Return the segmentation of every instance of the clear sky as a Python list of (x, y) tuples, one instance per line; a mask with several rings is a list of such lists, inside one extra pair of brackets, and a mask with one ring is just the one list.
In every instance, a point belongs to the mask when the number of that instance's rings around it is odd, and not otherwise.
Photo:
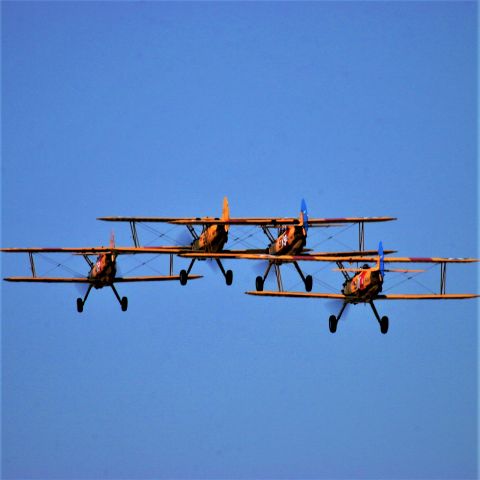
[[(375, 248), (380, 240), (403, 255), (477, 256), (477, 5), (473, 2), (320, 2), (302, 3), (2, 2), (2, 246), (84, 246), (108, 244), (111, 225), (94, 220), (104, 215), (220, 216), (223, 196), (228, 195), (233, 216), (297, 215), (302, 197), (306, 199), (311, 216), (394, 215), (399, 221), (367, 228), (367, 248)], [(353, 306), (335, 336), (328, 332), (328, 316), (339, 308), (325, 301), (247, 297), (259, 269), (252, 263), (230, 261), (235, 283), (227, 288), (221, 275), (203, 262), (193, 269), (206, 277), (182, 287), (177, 283), (121, 285), (118, 290), (129, 298), (129, 311), (123, 314), (111, 290), (92, 291), (82, 315), (75, 311), (76, 288), (66, 285), (2, 284), (2, 477), (8, 479), (285, 478), (352, 479), (465, 479), (477, 476), (477, 301), (378, 303), (379, 313), (390, 316), (390, 332), (383, 337), (369, 307)], [(356, 229), (310, 230), (309, 248), (333, 250), (356, 245)], [(438, 290), (438, 269), (407, 282), (395, 273), (387, 276), (385, 288), (395, 293)], [(448, 292), (478, 292), (476, 266), (454, 266), (448, 270)], [(304, 271), (314, 274), (314, 292), (340, 288), (342, 276), (324, 265), (307, 264)], [(53, 263), (38, 261), (39, 274), (71, 275), (57, 262), (85, 275), (88, 265), (80, 258), (56, 256)], [(123, 274), (168, 272), (168, 258), (153, 259), (147, 266), (136, 268), (145, 259), (120, 258)], [(155, 230), (139, 229), (142, 243), (181, 242), (186, 232), (156, 225)], [(266, 246), (263, 233), (233, 228), (228, 247)], [(2, 255), (2, 276), (29, 274), (27, 255)], [(289, 290), (303, 288), (294, 270), (284, 267), (284, 283)], [(130, 245), (128, 225), (116, 225), (117, 244)], [(176, 271), (187, 263), (177, 260)], [(161, 241), (155, 232), (168, 233)]]

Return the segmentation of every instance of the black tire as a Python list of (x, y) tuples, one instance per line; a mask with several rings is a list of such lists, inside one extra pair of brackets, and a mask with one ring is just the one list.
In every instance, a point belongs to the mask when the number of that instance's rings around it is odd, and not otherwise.
[(77, 298), (77, 302), (76, 300), (77, 306), (77, 311), (78, 313), (82, 313), (83, 311), (84, 302), (83, 301), (81, 298)]
[(311, 275), (307, 275), (305, 279), (305, 286), (306, 292), (310, 292), (312, 291), (313, 283), (313, 279)]
[(121, 302), (121, 309), (123, 312), (127, 311), (128, 305), (128, 298), (126, 297), (122, 297)]
[(233, 281), (233, 274), (232, 270), (227, 270), (226, 273), (225, 277), (226, 281), (226, 285), (228, 286), (232, 285)]
[(336, 333), (338, 321), (334, 314), (329, 317), (329, 329), (331, 333)]
[(180, 283), (183, 287), (184, 286), (187, 284), (188, 276), (186, 270), (181, 270), (180, 273)]
[(381, 318), (380, 325), (380, 329), (382, 334), (386, 334), (388, 332), (389, 326), (389, 320), (387, 316), (385, 316)]
[(261, 276), (257, 276), (256, 279), (256, 290), (259, 291), (263, 291), (264, 281), (263, 283), (263, 278)]

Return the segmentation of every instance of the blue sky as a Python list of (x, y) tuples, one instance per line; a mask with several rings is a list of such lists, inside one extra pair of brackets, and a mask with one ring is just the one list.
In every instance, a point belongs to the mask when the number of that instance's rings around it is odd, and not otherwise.
[[(103, 215), (219, 216), (224, 195), (228, 195), (232, 216), (297, 215), (302, 197), (306, 199), (311, 216), (394, 215), (398, 222), (367, 227), (367, 248), (375, 248), (380, 240), (403, 255), (477, 256), (477, 4), (471, 2), (165, 3), (155, 2), (2, 2), (2, 246), (83, 246), (108, 244), (111, 225), (94, 220)], [(121, 285), (120, 293), (129, 297), (129, 312), (122, 313), (111, 291), (93, 291), (81, 316), (75, 310), (76, 288), (63, 285), (2, 284), (2, 477), (11, 479), (144, 478), (385, 478), (475, 478), (477, 474), (477, 301), (378, 303), (379, 312), (390, 317), (390, 334), (382, 336), (369, 308), (353, 307), (335, 335), (328, 333), (328, 318), (339, 306), (315, 300), (252, 298), (242, 293), (253, 288), (258, 269), (252, 263), (231, 261), (235, 284), (226, 288), (222, 277), (205, 263), (194, 266), (205, 278), (182, 287), (176, 283)], [(356, 230), (310, 230), (308, 246), (322, 251), (356, 246)], [(394, 292), (438, 290), (438, 271), (430, 271), (410, 282), (392, 274), (384, 286)], [(453, 266), (448, 272), (447, 289), (451, 292), (478, 292), (476, 266)], [(305, 272), (314, 274), (314, 291), (341, 287), (341, 275), (322, 265), (305, 265)], [(120, 258), (122, 273), (167, 272), (167, 257), (139, 266), (144, 259)], [(80, 258), (56, 257), (53, 264), (39, 259), (39, 273), (71, 274), (54, 263), (61, 262), (83, 274), (88, 266)], [(232, 228), (229, 245), (262, 247), (267, 243), (262, 233)], [(2, 256), (2, 275), (28, 274), (27, 256)], [(185, 239), (184, 232), (155, 226), (155, 231), (140, 229), (142, 243), (159, 243), (157, 232), (168, 234), (167, 243)], [(283, 269), (286, 288), (301, 289), (295, 271)], [(115, 227), (117, 244), (130, 244), (128, 225)]]

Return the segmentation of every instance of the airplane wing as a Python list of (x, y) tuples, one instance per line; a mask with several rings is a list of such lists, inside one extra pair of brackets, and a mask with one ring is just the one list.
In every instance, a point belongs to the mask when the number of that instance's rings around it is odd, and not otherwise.
[[(337, 256), (321, 254), (320, 255), (311, 254), (307, 255), (297, 255), (293, 256), (285, 255), (274, 256), (268, 255), (268, 257), (272, 257), (280, 261), (309, 261), (332, 262), (359, 263), (372, 263), (377, 262), (378, 256), (349, 255), (345, 256)], [(384, 258), (384, 263), (469, 263), (479, 262), (479, 259), (473, 258), (453, 258), (431, 257), (388, 257)]]
[(187, 246), (153, 246), (151, 247), (71, 247), (50, 247), (16, 248), (6, 248), (0, 249), (1, 252), (10, 253), (68, 253), (84, 255), (95, 255), (103, 253), (114, 253), (118, 255), (127, 254), (177, 254), (191, 251), (191, 248)]
[[(335, 262), (337, 258), (356, 258), (355, 262), (360, 262), (359, 257), (363, 260), (365, 255), (373, 255), (377, 251), (359, 251), (337, 252), (313, 252), (296, 256), (286, 255), (273, 255), (265, 253), (265, 249), (256, 251), (255, 250), (235, 251), (223, 251), (218, 253), (196, 252), (190, 250), (179, 254), (179, 256), (187, 258), (206, 259), (212, 259), (216, 258), (221, 259), (241, 259), (254, 260), (290, 262), (301, 260), (310, 260)], [(388, 254), (395, 253), (395, 250), (386, 250), (383, 254)]]
[(178, 219), (177, 217), (154, 217), (122, 216), (111, 216), (107, 217), (98, 217), (97, 220), (107, 221), (114, 222), (140, 222), (151, 223), (149, 222), (156, 223), (168, 223)]
[[(70, 278), (66, 277), (42, 277), (25, 276), (21, 277), (10, 277), (4, 278), (5, 281), (16, 282), (45, 283), (81, 283), (86, 284), (95, 283), (86, 277), (74, 277)], [(163, 276), (150, 276), (128, 277), (118, 277), (114, 279), (114, 283), (141, 282), (158, 281), (181, 280), (178, 275), (167, 275)], [(202, 275), (194, 275), (192, 274), (188, 276), (188, 280), (202, 278)]]
[[(204, 217), (202, 218), (180, 218), (169, 221), (169, 223), (183, 225), (211, 225), (215, 224), (230, 225), (246, 225), (255, 226), (274, 227), (286, 225), (295, 225), (300, 223), (298, 217), (237, 217), (239, 218), (232, 217), (227, 220), (222, 220), (218, 218)], [(321, 226), (326, 227), (342, 225), (346, 223), (358, 223), (383, 222), (397, 219), (394, 217), (346, 217), (342, 218), (309, 218), (308, 221), (309, 226)]]
[[(387, 295), (379, 295), (373, 299), (376, 300), (453, 300), (478, 298), (480, 295), (474, 294), (389, 294)], [(272, 296), (279, 297), (302, 298), (338, 299), (349, 301), (348, 297), (342, 294), (328, 293), (294, 292), (285, 291), (281, 292), (275, 291), (247, 291), (246, 294), (258, 296)]]
[[(117, 222), (155, 222), (168, 223), (180, 225), (246, 225), (271, 227), (300, 224), (298, 217), (232, 217), (227, 220), (223, 220), (219, 218), (207, 217), (134, 217), (117, 216), (113, 217), (97, 217), (98, 220)], [(308, 222), (310, 226), (329, 226), (342, 225), (346, 223), (363, 223), (382, 222), (396, 220), (396, 217), (355, 217), (333, 218), (309, 218)]]

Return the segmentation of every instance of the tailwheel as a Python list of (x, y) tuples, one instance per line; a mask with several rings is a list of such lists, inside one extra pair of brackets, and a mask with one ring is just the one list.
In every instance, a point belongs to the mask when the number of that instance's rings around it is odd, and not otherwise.
[(389, 326), (389, 320), (387, 316), (383, 316), (380, 321), (380, 329), (382, 334), (386, 334), (388, 332)]
[(230, 286), (231, 284), (232, 286), (233, 278), (233, 274), (232, 270), (227, 270), (225, 275), (226, 285)]
[(336, 316), (335, 318), (335, 315), (331, 315), (329, 318), (329, 329), (331, 333), (335, 333), (337, 329), (338, 320)]
[(127, 311), (128, 305), (128, 298), (126, 297), (122, 297), (121, 302), (121, 309), (123, 312)]
[(83, 311), (84, 302), (83, 301), (81, 298), (77, 298), (76, 305), (77, 303), (77, 311), (80, 313), (84, 312)]
[(262, 277), (261, 276), (257, 276), (256, 279), (256, 290), (259, 291), (263, 291), (264, 282)]
[(311, 292), (313, 285), (313, 279), (311, 275), (307, 275), (305, 278), (305, 288), (307, 292)]
[(183, 286), (187, 284), (188, 276), (186, 270), (181, 270), (180, 273), (180, 284)]

